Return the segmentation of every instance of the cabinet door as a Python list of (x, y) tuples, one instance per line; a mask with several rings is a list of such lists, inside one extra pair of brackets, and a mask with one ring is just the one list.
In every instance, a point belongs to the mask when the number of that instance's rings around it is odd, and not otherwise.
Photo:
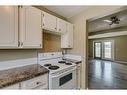
[(61, 35), (61, 48), (73, 48), (73, 24), (69, 23), (67, 23), (67, 32)]
[(16, 90), (20, 89), (19, 83), (12, 85), (2, 88), (4, 89), (2, 90), (12, 90), (10, 89), (14, 90), (18, 89)]
[(22, 48), (42, 48), (42, 34), (41, 19), (41, 10), (35, 8), (30, 6), (24, 6), (20, 8), (20, 40), (21, 44), (20, 44)]
[(79, 64), (78, 63), (76, 72), (77, 78), (77, 89), (80, 89), (81, 81), (81, 64)]
[(0, 48), (4, 49), (7, 48), (17, 48), (18, 46), (18, 7), (16, 6), (0, 6)]
[(48, 74), (45, 74), (31, 79), (29, 80), (27, 80), (23, 82), (21, 82), (21, 89), (48, 89)]
[(59, 32), (63, 34), (67, 32), (67, 22), (61, 19), (57, 18), (57, 32)]
[(67, 27), (68, 37), (68, 48), (73, 48), (73, 24), (69, 23), (67, 23)]
[(52, 31), (56, 31), (56, 25), (57, 21), (56, 17), (45, 12), (43, 12), (42, 17), (42, 23), (43, 29), (49, 30)]

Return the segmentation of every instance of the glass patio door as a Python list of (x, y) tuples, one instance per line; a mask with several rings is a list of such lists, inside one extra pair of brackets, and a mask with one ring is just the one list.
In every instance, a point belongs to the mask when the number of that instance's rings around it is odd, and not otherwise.
[(102, 55), (102, 50), (101, 52), (102, 47), (102, 43), (100, 42), (94, 42), (94, 58), (98, 58), (101, 59)]
[(112, 41), (106, 41), (104, 42), (103, 43), (103, 59), (112, 60), (113, 59), (112, 57), (113, 53), (112, 55), (113, 51), (112, 53), (113, 49), (113, 47), (112, 43), (113, 45)]
[(112, 60), (114, 59), (114, 54), (113, 49), (114, 51), (113, 47), (114, 49), (114, 42), (111, 40), (107, 41), (101, 41), (97, 42), (99, 41), (95, 42), (94, 43), (94, 58), (98, 59), (97, 58), (99, 59)]

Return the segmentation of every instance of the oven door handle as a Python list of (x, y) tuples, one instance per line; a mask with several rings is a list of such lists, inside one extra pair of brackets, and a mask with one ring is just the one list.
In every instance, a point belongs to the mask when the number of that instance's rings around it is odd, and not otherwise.
[(55, 78), (67, 73), (71, 72), (76, 70), (76, 68), (73, 69), (61, 74), (59, 74), (56, 76), (52, 76), (52, 78)]

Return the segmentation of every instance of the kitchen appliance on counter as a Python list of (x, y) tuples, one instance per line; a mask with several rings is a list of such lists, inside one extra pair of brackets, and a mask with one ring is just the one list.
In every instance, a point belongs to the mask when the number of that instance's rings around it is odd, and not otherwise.
[(38, 63), (43, 66), (49, 70), (49, 89), (77, 89), (77, 78), (76, 73), (77, 65), (71, 61), (67, 60), (63, 60), (63, 57), (62, 52), (56, 52), (52, 53), (39, 53), (38, 58)]

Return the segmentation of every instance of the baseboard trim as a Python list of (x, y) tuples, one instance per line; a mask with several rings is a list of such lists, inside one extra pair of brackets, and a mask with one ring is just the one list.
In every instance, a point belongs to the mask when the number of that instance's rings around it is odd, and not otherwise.
[(127, 62), (123, 61), (115, 61), (113, 62), (120, 63), (127, 64)]

